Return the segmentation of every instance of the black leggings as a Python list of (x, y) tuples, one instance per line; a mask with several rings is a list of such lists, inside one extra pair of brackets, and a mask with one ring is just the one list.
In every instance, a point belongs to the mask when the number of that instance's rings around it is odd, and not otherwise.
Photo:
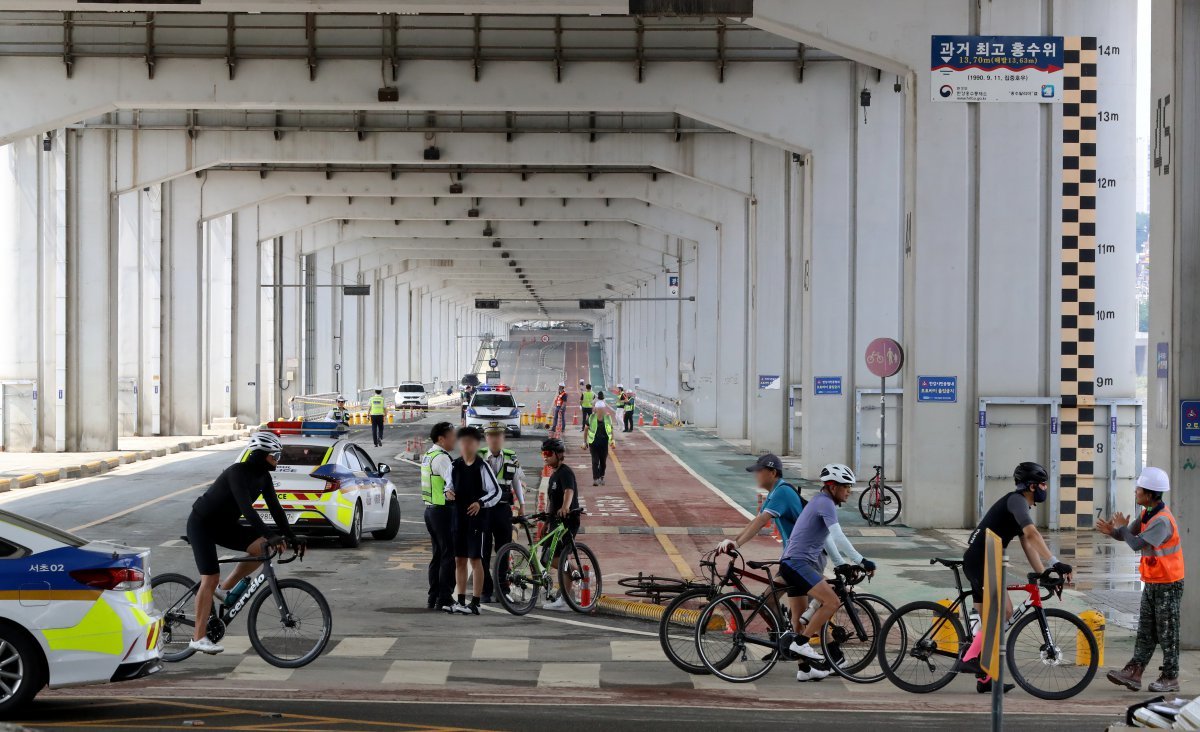
[(594, 441), (590, 447), (590, 451), (592, 460), (592, 470), (593, 480), (597, 480), (605, 477), (607, 463), (609, 444), (608, 442)]

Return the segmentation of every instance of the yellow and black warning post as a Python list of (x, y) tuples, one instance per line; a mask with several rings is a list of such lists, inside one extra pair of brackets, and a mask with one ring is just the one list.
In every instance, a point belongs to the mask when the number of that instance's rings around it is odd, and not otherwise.
[(985, 563), (982, 620), (980, 631), (983, 635), (980, 664), (992, 679), (992, 729), (997, 732), (1002, 729), (1003, 685), (1003, 635), (1005, 596), (1003, 547), (997, 534), (988, 529), (985, 538)]

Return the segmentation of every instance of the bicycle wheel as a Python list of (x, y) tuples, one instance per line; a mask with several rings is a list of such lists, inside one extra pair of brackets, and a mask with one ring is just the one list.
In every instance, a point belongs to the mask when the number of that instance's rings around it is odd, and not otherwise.
[[(874, 683), (883, 679), (885, 675), (879, 665), (878, 643), (882, 641), (884, 637), (881, 632), (876, 635), (875, 645), (872, 646), (869, 663), (848, 676), (838, 665), (834, 664), (834, 669), (847, 680), (857, 683)], [(895, 607), (881, 597), (869, 594), (857, 594), (853, 596), (857, 602), (869, 606), (879, 620), (880, 629), (891, 614), (895, 612)], [(901, 645), (906, 642), (907, 632), (903, 624), (895, 625), (890, 637), (893, 645)], [(889, 653), (889, 657), (894, 659), (893, 663), (898, 664), (902, 659), (898, 653)], [(830, 657), (830, 653), (826, 649), (826, 656)]]
[(515, 615), (526, 615), (536, 606), (541, 585), (539, 574), (533, 569), (530, 551), (524, 546), (513, 541), (501, 547), (496, 556), (493, 567), (493, 577), (498, 586), (498, 600), (507, 611)]
[(1095, 676), (1098, 660), (1097, 644), (1093, 633), (1076, 615), (1057, 608), (1044, 609), (1047, 624), (1043, 627), (1036, 612), (1027, 614), (1008, 633), (1007, 648), (1007, 664), (1015, 682), (1029, 693), (1041, 699), (1062, 700), (1075, 696), (1086, 688)]
[(169, 662), (179, 662), (193, 655), (196, 652), (188, 647), (195, 630), (194, 588), (196, 581), (180, 574), (162, 574), (154, 577), (151, 582), (152, 599), (154, 607), (163, 617), (162, 637), (163, 645), (163, 660)]
[[(665, 655), (678, 668), (690, 674), (702, 675), (710, 673), (700, 660), (696, 638), (696, 628), (701, 613), (717, 595), (717, 591), (712, 587), (691, 590), (676, 597), (667, 607), (659, 623), (659, 640)], [(721, 662), (726, 665), (733, 660), (733, 650), (729, 658)]]
[[(883, 677), (875, 665), (876, 647), (881, 622), (872, 605), (852, 596), (849, 602), (842, 604), (823, 628), (820, 638), (822, 651), (836, 673), (849, 680), (860, 683), (870, 683)], [(874, 667), (876, 671), (860, 678), (859, 674), (870, 667)], [(859, 625), (856, 629), (855, 619)]]
[(695, 631), (695, 641), (701, 662), (708, 672), (724, 680), (737, 683), (750, 682), (762, 677), (772, 669), (780, 656), (779, 641), (783, 627), (774, 612), (756, 596), (746, 593), (732, 593), (715, 598), (700, 614)]
[(277, 581), (278, 593), (286, 603), (287, 613), (283, 612), (282, 604), (277, 600), (271, 606), (264, 608), (267, 598), (275, 594), (271, 591), (261, 592), (252, 600), (247, 620), (249, 636), (252, 645), (261, 657), (271, 665), (284, 668), (299, 668), (315, 660), (324, 649), (331, 635), (332, 625), (331, 611), (323, 595), (312, 585), (302, 580), (289, 578)]
[(957, 617), (946, 612), (947, 608), (934, 602), (919, 601), (903, 605), (885, 621), (881, 629), (878, 647), (878, 662), (884, 675), (896, 686), (912, 693), (927, 693), (935, 691), (949, 684), (955, 677), (953, 666), (968, 640)]
[(870, 524), (887, 525), (893, 523), (900, 515), (902, 506), (900, 498), (894, 489), (886, 485), (881, 485), (878, 491), (870, 486), (860, 494), (859, 503), (860, 514)]
[(594, 553), (586, 544), (571, 541), (563, 550), (560, 556), (559, 567), (560, 590), (568, 606), (580, 613), (590, 613), (597, 605), (602, 593), (602, 578), (599, 563)]

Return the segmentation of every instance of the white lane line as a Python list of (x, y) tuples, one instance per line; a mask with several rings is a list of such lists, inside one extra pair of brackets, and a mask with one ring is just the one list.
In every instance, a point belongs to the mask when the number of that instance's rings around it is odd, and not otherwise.
[(109, 515), (88, 523), (73, 527), (68, 531), (75, 533), (124, 516), (179, 495), (210, 485), (211, 481), (201, 482), (138, 504), (129, 508)]
[(342, 640), (329, 652), (329, 656), (352, 657), (382, 657), (389, 651), (396, 641), (396, 638), (371, 637), (347, 637)]
[[(544, 615), (525, 615), (524, 618), (597, 629), (613, 632), (657, 638), (659, 633), (620, 628), (595, 623), (591, 623)], [(485, 611), (503, 614), (509, 614), (502, 609), (482, 605), (480, 609)]]
[(601, 664), (597, 663), (544, 663), (541, 668), (538, 679), (538, 687), (579, 688), (599, 688)]
[(267, 681), (286, 681), (292, 676), (294, 669), (279, 668), (271, 665), (257, 656), (250, 656), (243, 659), (229, 676), (228, 680)]
[(618, 641), (610, 641), (611, 657), (613, 661), (666, 661), (660, 642), (656, 641), (628, 641), (624, 640)]
[(435, 661), (394, 661), (382, 680), (382, 684), (428, 685), (445, 686), (448, 678), (451, 662)]
[(754, 515), (735, 501), (729, 496), (707, 480), (685, 463), (662, 443), (656, 440), (647, 430), (643, 429), (639, 431), (690, 474), (726, 503), (748, 519), (753, 519)]
[(528, 660), (529, 655), (530, 639), (526, 638), (517, 638), (501, 639), (476, 639), (472, 653), (472, 660)]

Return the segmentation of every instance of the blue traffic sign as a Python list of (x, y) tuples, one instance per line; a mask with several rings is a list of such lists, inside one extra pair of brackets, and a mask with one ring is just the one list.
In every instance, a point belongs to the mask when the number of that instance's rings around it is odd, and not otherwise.
[(490, 367), (494, 369), (498, 367), (498, 359), (494, 358), (490, 358), (488, 362), (489, 367)]
[(842, 395), (842, 378), (839, 376), (829, 376), (823, 377), (819, 376), (814, 378), (814, 395)]
[(1185, 446), (1200, 446), (1200, 400), (1180, 400), (1180, 445)]
[(918, 401), (935, 402), (946, 402), (953, 403), (957, 401), (957, 376), (918, 376)]

